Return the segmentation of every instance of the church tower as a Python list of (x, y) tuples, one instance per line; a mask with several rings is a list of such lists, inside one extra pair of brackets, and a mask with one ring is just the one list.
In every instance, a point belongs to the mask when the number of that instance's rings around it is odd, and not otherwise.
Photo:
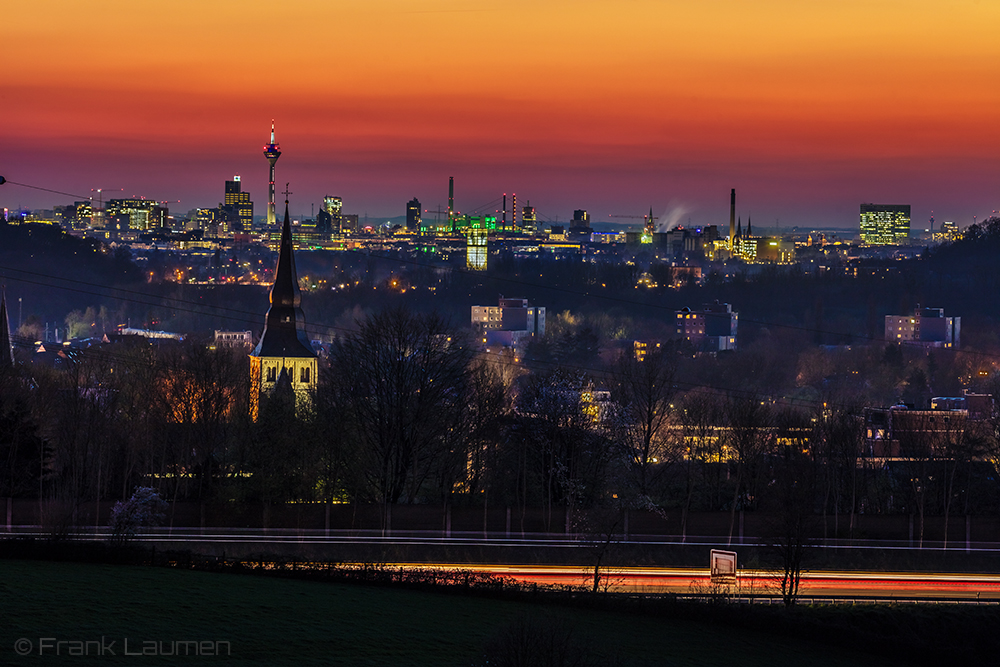
[(250, 377), (251, 385), (250, 404), (251, 414), (256, 420), (261, 396), (271, 394), (279, 384), (289, 383), (295, 394), (297, 406), (311, 401), (317, 382), (318, 367), (316, 355), (313, 351), (305, 331), (304, 315), (300, 306), (301, 296), (294, 261), (287, 197), (286, 193), (285, 212), (273, 285), (270, 292), (270, 306), (267, 312), (264, 329), (259, 342), (250, 355)]

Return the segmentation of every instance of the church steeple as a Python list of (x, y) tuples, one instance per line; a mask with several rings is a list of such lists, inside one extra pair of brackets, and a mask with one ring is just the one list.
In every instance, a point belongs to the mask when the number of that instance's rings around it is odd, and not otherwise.
[(748, 217), (747, 236), (748, 238), (752, 237), (751, 217), (748, 213)]
[(13, 351), (10, 333), (6, 302), (5, 289), (0, 294), (0, 367), (12, 367), (14, 364)]
[(739, 218), (737, 224), (736, 238), (742, 238), (741, 218)]
[(305, 330), (305, 319), (301, 306), (301, 295), (295, 267), (287, 194), (286, 190), (285, 213), (279, 245), (274, 281), (269, 296), (270, 306), (266, 314), (265, 325), (259, 342), (250, 355), (251, 373), (251, 412), (255, 419), (258, 412), (260, 395), (272, 393), (279, 384), (290, 384), (297, 397), (307, 400), (316, 386), (318, 370), (317, 359)]
[(294, 262), (288, 203), (286, 198), (284, 218), (280, 240), (274, 281), (269, 296), (270, 305), (266, 317), (265, 326), (260, 341), (254, 351), (254, 356), (279, 356), (283, 357), (306, 356), (315, 356), (304, 328), (305, 324), (304, 315), (300, 306), (301, 294)]

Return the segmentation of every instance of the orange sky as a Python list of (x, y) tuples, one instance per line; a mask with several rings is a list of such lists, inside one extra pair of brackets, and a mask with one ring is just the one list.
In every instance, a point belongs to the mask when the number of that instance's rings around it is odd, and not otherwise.
[[(1000, 39), (1000, 2), (989, 0), (830, 2), (759, 0), (564, 2), (379, 1), (267, 3), (217, 1), (140, 2), (57, 0), (4, 7), (5, 65), (0, 90), (5, 130), (0, 172), (10, 180), (84, 194), (98, 186), (180, 203), (177, 210), (217, 204), (224, 180), (239, 172), (263, 212), (267, 164), (259, 152), (274, 116), (284, 154), (278, 163), (278, 181), (291, 180), (300, 212), (326, 194), (339, 194), (350, 211), (380, 216), (402, 215), (405, 200), (417, 195), (428, 209), (446, 200), (447, 176), (456, 176), (458, 206), (472, 208), (513, 190), (546, 215), (565, 219), (577, 207), (601, 216), (684, 205), (698, 224), (728, 216), (728, 188), (737, 187), (742, 208), (783, 224), (854, 225), (861, 200), (913, 204), (915, 222), (930, 214), (966, 223), (1000, 205)], [(4, 186), (0, 206), (51, 206), (50, 196)]]

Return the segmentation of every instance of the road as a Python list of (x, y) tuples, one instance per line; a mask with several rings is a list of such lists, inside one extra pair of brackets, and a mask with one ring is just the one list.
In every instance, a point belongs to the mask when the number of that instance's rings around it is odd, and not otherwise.
[[(907, 598), (982, 600), (1000, 601), (1000, 575), (985, 574), (850, 572), (803, 571), (800, 586), (800, 596), (813, 598), (836, 597), (870, 597), (882, 599)], [(612, 591), (644, 593), (707, 593), (711, 591), (708, 569), (638, 568), (611, 568), (601, 572)], [(561, 585), (588, 585), (592, 582), (593, 568), (556, 566), (465, 564), (435, 564), (399, 563), (400, 567), (430, 567), (444, 569), (465, 569), (495, 574), (533, 583)], [(779, 594), (779, 582), (773, 573), (743, 570), (740, 574), (739, 587), (734, 589), (742, 593), (767, 596)]]
[[(151, 530), (138, 538), (159, 548), (204, 550), (226, 554), (280, 552), (282, 547), (295, 554), (302, 547), (321, 548), (362, 544), (399, 549), (415, 546), (440, 546), (539, 547), (574, 549), (585, 547), (588, 543), (562, 535), (538, 535), (528, 539), (470, 534), (443, 536), (438, 532), (380, 535), (373, 531), (322, 531), (226, 529), (160, 529)], [(799, 595), (816, 598), (832, 597), (893, 599), (912, 598), (1000, 602), (1000, 574), (909, 572), (835, 571), (803, 571)], [(645, 568), (609, 568), (601, 571), (611, 590), (622, 592), (691, 594), (711, 592), (708, 569)], [(446, 563), (398, 563), (399, 566), (474, 570), (541, 584), (588, 586), (592, 581), (592, 568), (573, 566)], [(779, 595), (775, 574), (741, 570), (739, 589), (742, 594)], [(827, 544), (817, 548), (841, 548), (895, 550), (913, 550), (909, 545), (871, 540), (866, 543), (846, 545)], [(1000, 545), (993, 543), (973, 544), (951, 549), (956, 553), (999, 554)], [(79, 532), (75, 537), (86, 539), (107, 539), (107, 528), (98, 528)], [(47, 537), (37, 526), (24, 526), (12, 531), (18, 536)], [(627, 543), (654, 546), (695, 546), (691, 543), (633, 540)], [(740, 549), (738, 545), (727, 546), (721, 539), (703, 538), (699, 546)]]

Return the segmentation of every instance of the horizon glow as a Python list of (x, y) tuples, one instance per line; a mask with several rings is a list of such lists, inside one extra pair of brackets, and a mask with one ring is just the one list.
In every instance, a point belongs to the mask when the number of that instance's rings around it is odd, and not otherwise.
[[(347, 3), (300, 1), (279, 8), (255, 2), (80, 3), (58, 0), (5, 8), (7, 66), (0, 87), (7, 137), (0, 173), (12, 181), (83, 194), (100, 187), (172, 202), (172, 212), (214, 206), (222, 199), (223, 181), (240, 173), (260, 215), (266, 208), (267, 162), (261, 153), (274, 117), (283, 154), (276, 167), (277, 183), (291, 182), (293, 211), (303, 216), (326, 195), (343, 196), (345, 212), (396, 218), (415, 195), (427, 210), (447, 202), (447, 177), (456, 176), (456, 208), (468, 211), (511, 191), (545, 217), (567, 219), (575, 208), (588, 208), (595, 222), (610, 222), (609, 214), (640, 214), (684, 207), (695, 225), (728, 224), (728, 192), (736, 187), (740, 214), (763, 226), (856, 226), (860, 202), (912, 204), (914, 228), (922, 228), (930, 214), (966, 225), (1000, 207), (1000, 104), (1000, 46), (987, 29), (1000, 23), (1000, 4), (973, 0), (816, 4), (786, 0), (679, 2), (478, 2), (393, 0)], [(0, 207), (40, 208), (68, 202), (48, 193), (0, 185)]]

